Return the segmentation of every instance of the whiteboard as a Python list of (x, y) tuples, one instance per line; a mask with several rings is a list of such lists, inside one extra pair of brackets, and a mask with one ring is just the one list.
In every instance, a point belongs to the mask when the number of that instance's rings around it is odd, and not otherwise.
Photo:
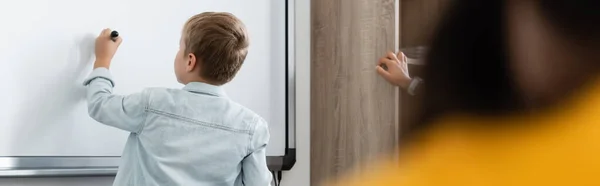
[(111, 69), (116, 85), (114, 90), (116, 94), (130, 94), (148, 87), (180, 88), (184, 86), (177, 83), (173, 70), (173, 61), (178, 49), (179, 38), (183, 24), (190, 16), (206, 11), (224, 11), (233, 13), (245, 23), (250, 35), (249, 53), (240, 71), (232, 82), (224, 86), (229, 97), (259, 114), (269, 122), (271, 138), (267, 151), (267, 156), (283, 156), (286, 149), (286, 55), (285, 8), (284, 1), (278, 0), (106, 0), (100, 1), (80, 0), (21, 0), (17, 1), (0, 1), (0, 35), (4, 36), (0, 46), (0, 78), (3, 82), (0, 98), (0, 156), (121, 156), (128, 133), (98, 123), (88, 116), (84, 97), (85, 89), (81, 83), (91, 71), (93, 63), (93, 42), (103, 27), (118, 30), (124, 40), (112, 63)]

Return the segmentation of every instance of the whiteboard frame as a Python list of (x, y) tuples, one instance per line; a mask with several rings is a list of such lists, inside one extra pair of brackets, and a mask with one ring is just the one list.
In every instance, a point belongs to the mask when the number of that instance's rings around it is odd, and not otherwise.
[[(62, 177), (85, 176), (115, 176), (117, 172), (120, 161), (120, 156), (0, 156), (0, 177)], [(268, 166), (271, 171), (279, 171), (290, 170), (296, 162), (295, 141), (295, 88), (296, 84), (295, 79), (295, 17), (294, 0), (285, 0), (286, 18), (285, 23), (286, 27), (285, 36), (286, 48), (285, 52), (286, 64), (286, 116), (285, 133), (286, 147), (284, 156), (267, 156), (267, 162)]]

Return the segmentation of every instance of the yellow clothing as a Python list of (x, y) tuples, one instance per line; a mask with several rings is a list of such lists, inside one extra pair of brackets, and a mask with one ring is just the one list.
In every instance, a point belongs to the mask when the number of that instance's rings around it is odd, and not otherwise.
[(469, 186), (528, 186), (539, 185), (543, 186), (554, 185), (572, 186), (579, 185), (600, 185), (600, 81), (596, 81), (560, 106), (552, 108), (535, 115), (503, 117), (461, 116), (455, 115), (438, 120), (437, 125), (403, 151), (399, 161), (381, 162), (377, 164), (380, 168), (357, 176), (343, 177), (337, 185), (344, 186), (377, 186), (396, 185), (419, 186), (450, 186), (454, 185)]

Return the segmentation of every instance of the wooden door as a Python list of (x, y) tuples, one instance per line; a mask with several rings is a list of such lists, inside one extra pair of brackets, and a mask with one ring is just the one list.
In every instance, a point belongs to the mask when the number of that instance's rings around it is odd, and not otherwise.
[(397, 147), (398, 132), (397, 117), (397, 88), (389, 84), (375, 73), (376, 60), (388, 51), (393, 51), (397, 40), (395, 33), (395, 0), (312, 0), (311, 6), (311, 185), (318, 185), (324, 181), (333, 179), (350, 170), (361, 170), (362, 163), (388, 153), (394, 152)]

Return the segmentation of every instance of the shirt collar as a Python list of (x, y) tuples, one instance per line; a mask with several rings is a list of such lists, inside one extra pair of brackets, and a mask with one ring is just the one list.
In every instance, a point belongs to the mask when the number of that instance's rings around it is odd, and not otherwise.
[(184, 90), (195, 93), (205, 94), (220, 97), (227, 97), (227, 96), (223, 87), (200, 82), (190, 82), (183, 87), (183, 91)]

